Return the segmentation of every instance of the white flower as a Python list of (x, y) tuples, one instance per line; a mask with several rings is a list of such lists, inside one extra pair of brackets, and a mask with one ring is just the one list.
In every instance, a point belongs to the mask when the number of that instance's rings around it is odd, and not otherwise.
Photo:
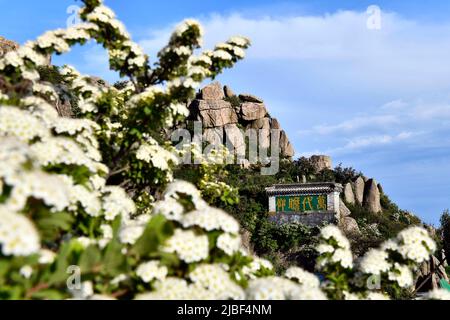
[(22, 267), (21, 268), (19, 271), (22, 276), (27, 279), (29, 279), (31, 277), (33, 270), (31, 266), (27, 265), (26, 265)]
[(53, 263), (56, 256), (56, 254), (52, 251), (47, 249), (43, 249), (39, 251), (39, 258), (38, 262), (41, 264), (51, 264)]
[(134, 58), (128, 59), (128, 62), (130, 65), (134, 65), (140, 68), (144, 66), (146, 62), (146, 57), (141, 55)]
[(191, 49), (189, 47), (185, 46), (177, 46), (179, 47), (175, 47), (171, 48), (171, 52), (172, 51), (178, 55), (181, 56), (190, 56), (192, 53)]
[(176, 229), (174, 235), (166, 241), (165, 245), (161, 249), (166, 252), (173, 253), (177, 253), (180, 259), (187, 263), (198, 262), (207, 258), (209, 253), (209, 248), (208, 237), (205, 235), (197, 235), (191, 230), (185, 231), (180, 229)]
[(184, 210), (183, 206), (174, 199), (173, 198), (169, 198), (162, 201), (158, 201), (153, 204), (153, 214), (161, 214), (167, 218), (167, 219), (176, 221), (180, 221), (184, 212)]
[(50, 136), (50, 132), (43, 122), (38, 119), (27, 111), (15, 107), (1, 106), (0, 109), (0, 136), (14, 136), (22, 141), (27, 142), (35, 138), (45, 138)]
[(337, 263), (338, 263), (345, 268), (351, 268), (353, 265), (353, 261), (352, 252), (348, 250), (344, 249), (337, 249), (333, 254), (331, 257), (331, 261)]
[(21, 67), (23, 64), (24, 63), (18, 52), (14, 51), (9, 51), (11, 52), (6, 53), (3, 58), (6, 64), (15, 67)]
[(193, 211), (183, 216), (181, 222), (185, 228), (193, 226), (199, 226), (207, 231), (218, 230), (222, 230), (229, 233), (234, 234), (238, 233), (240, 228), (238, 222), (234, 218), (223, 211), (219, 209), (210, 207), (200, 210)]
[(193, 271), (189, 273), (189, 278), (193, 283), (193, 287), (205, 290), (210, 294), (216, 297), (217, 300), (226, 300), (231, 299), (238, 300), (244, 298), (244, 291), (235, 283), (231, 279), (229, 275), (221, 266), (213, 264), (203, 264), (196, 267)]
[(289, 279), (298, 281), (300, 284), (307, 288), (318, 288), (320, 284), (319, 279), (314, 275), (298, 267), (291, 267), (285, 271), (285, 277)]
[(32, 42), (27, 42), (27, 43), (19, 48), (17, 52), (23, 58), (25, 58), (33, 62), (36, 66), (44, 65), (48, 62), (45, 56), (41, 54), (34, 50), (34, 43)]
[(169, 163), (178, 164), (178, 157), (171, 152), (156, 144), (154, 145), (144, 144), (139, 147), (137, 151), (136, 156), (137, 159), (150, 163), (155, 167), (161, 170), (165, 171), (169, 169)]
[(102, 233), (104, 239), (111, 240), (113, 237), (113, 230), (111, 226), (106, 224), (102, 224), (100, 227), (100, 229)]
[(379, 275), (383, 272), (387, 272), (391, 268), (391, 264), (387, 261), (388, 257), (388, 253), (385, 251), (377, 249), (370, 249), (364, 256), (359, 263), (360, 269), (363, 273), (368, 274)]
[(233, 36), (235, 37), (231, 37), (227, 42), (234, 45), (241, 47), (244, 47), (249, 45), (250, 41), (248, 38), (240, 36)]
[(217, 247), (223, 251), (228, 255), (232, 255), (239, 250), (241, 244), (241, 240), (239, 236), (228, 234), (230, 233), (223, 233), (218, 237), (217, 242)]
[(95, 240), (91, 239), (87, 237), (77, 237), (79, 238), (75, 238), (75, 242), (79, 244), (84, 248), (86, 248), (90, 246), (91, 245), (95, 244)]
[(233, 53), (239, 58), (243, 59), (245, 56), (245, 51), (242, 49), (238, 47), (234, 47), (233, 49)]
[(397, 237), (398, 241), (398, 247), (396, 251), (400, 253), (404, 258), (409, 259), (417, 263), (421, 263), (428, 260), (430, 256), (436, 249), (436, 245), (430, 237), (425, 229), (420, 227), (411, 227), (400, 232)]
[(187, 19), (185, 20), (177, 26), (172, 36), (172, 39), (178, 37), (182, 36), (184, 32), (193, 27), (198, 28), (200, 32), (200, 37), (202, 36), (203, 32), (203, 30), (200, 24), (197, 20), (191, 19)]
[(157, 281), (154, 285), (156, 291), (145, 293), (140, 294), (135, 297), (136, 300), (182, 300), (189, 299), (189, 291), (187, 282), (185, 280), (177, 278), (170, 277), (161, 281)]
[[(256, 278), (256, 274), (263, 269), (273, 270), (273, 266), (268, 260), (257, 257), (253, 257), (253, 260), (247, 265), (242, 268), (242, 273), (247, 277), (250, 279), (254, 279)], [(241, 251), (241, 252), (244, 256), (248, 255), (246, 253)]]
[(213, 53), (213, 57), (216, 58), (224, 60), (231, 60), (234, 58), (229, 53), (223, 50), (219, 49), (220, 50), (215, 50)]
[(287, 300), (285, 299), (294, 300), (326, 300), (326, 297), (320, 289), (316, 288), (308, 288), (297, 284), (289, 280), (276, 277), (269, 277), (252, 280), (249, 284), (247, 290), (247, 298), (253, 300)]
[(324, 243), (317, 245), (316, 249), (319, 254), (330, 253), (334, 252), (334, 250), (335, 250), (333, 246), (326, 244), (322, 244)]
[[(61, 33), (61, 30), (58, 30), (54, 31), (49, 31), (47, 32), (43, 35), (37, 38), (37, 43), (40, 48), (44, 49), (48, 48), (52, 48), (59, 53), (63, 53), (69, 51), (70, 47), (69, 46), (58, 34)], [(63, 33), (64, 35), (64, 30)]]
[(384, 294), (380, 293), (373, 292), (369, 292), (366, 298), (366, 300), (390, 300), (390, 298)]
[(159, 261), (148, 261), (150, 262), (143, 263), (139, 265), (136, 271), (137, 276), (139, 276), (143, 281), (147, 283), (155, 279), (159, 280), (163, 280), (167, 275), (168, 271), (167, 267), (163, 266), (160, 266)]
[(347, 238), (344, 236), (339, 228), (333, 225), (329, 225), (321, 229), (320, 234), (323, 239), (328, 240), (332, 238), (336, 241), (338, 246), (343, 249), (350, 249), (350, 244)]
[(425, 299), (434, 300), (450, 300), (450, 291), (449, 291), (445, 289), (435, 289), (429, 292), (425, 295)]
[(122, 243), (133, 244), (141, 237), (150, 218), (151, 217), (147, 215), (143, 215), (138, 217), (134, 219), (131, 219), (127, 216), (122, 216), (121, 226), (119, 232), (119, 238)]
[(128, 279), (128, 276), (124, 274), (121, 274), (115, 277), (115, 278), (111, 280), (111, 284), (113, 285), (117, 285), (122, 282)]
[(408, 266), (402, 265), (398, 264), (400, 263), (395, 263), (393, 269), (388, 274), (388, 278), (389, 280), (397, 282), (399, 286), (403, 288), (410, 287), (413, 283), (414, 282), (413, 275), (411, 271)]
[(137, 210), (133, 201), (126, 193), (122, 188), (115, 186), (108, 186), (103, 189), (106, 195), (103, 199), (103, 207), (105, 218), (106, 220), (110, 221), (119, 215), (123, 216), (132, 214)]
[(0, 206), (0, 242), (3, 255), (7, 256), (11, 255), (16, 256), (27, 256), (38, 252), (40, 248), (40, 241), (38, 233), (31, 221), (23, 215), (21, 214), (11, 212), (3, 206)]

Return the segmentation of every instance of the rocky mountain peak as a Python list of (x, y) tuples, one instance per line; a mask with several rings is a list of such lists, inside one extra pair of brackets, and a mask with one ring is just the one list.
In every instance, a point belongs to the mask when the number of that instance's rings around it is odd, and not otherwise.
[(226, 138), (231, 141), (235, 147), (245, 146), (245, 134), (242, 132), (248, 129), (254, 129), (259, 130), (259, 144), (266, 148), (270, 148), (273, 131), (278, 131), (279, 136), (280, 156), (287, 158), (292, 158), (295, 154), (293, 146), (289, 140), (285, 131), (282, 129), (278, 120), (271, 117), (263, 100), (255, 95), (244, 93), (238, 95), (228, 86), (223, 86), (217, 81), (208, 85), (201, 89), (194, 100), (188, 106), (190, 113), (188, 120), (201, 121), (204, 129), (203, 135), (205, 140), (210, 143), (215, 143), (222, 141)]

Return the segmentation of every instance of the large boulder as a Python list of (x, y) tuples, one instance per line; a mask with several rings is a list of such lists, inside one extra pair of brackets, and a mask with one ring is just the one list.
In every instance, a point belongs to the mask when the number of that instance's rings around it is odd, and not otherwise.
[(202, 121), (203, 127), (209, 128), (216, 127), (221, 127), (225, 125), (230, 124), (237, 123), (238, 121), (237, 115), (234, 109), (229, 102), (221, 100), (200, 100), (196, 99), (190, 104), (191, 115), (193, 115), (194, 119)]
[(264, 103), (264, 101), (260, 98), (250, 94), (240, 94), (239, 97), (243, 102), (249, 102), (260, 103)]
[(378, 189), (377, 183), (374, 179), (370, 179), (365, 183), (364, 198), (364, 202), (363, 204), (365, 208), (369, 211), (373, 213), (377, 213), (382, 212), (382, 210), (380, 200), (380, 193)]
[(223, 89), (225, 96), (225, 97), (229, 98), (235, 96), (235, 94), (233, 90), (227, 85), (225, 85)]
[(378, 185), (377, 184), (380, 194), (384, 194), (384, 190), (381, 184), (379, 182)]
[(332, 161), (330, 156), (322, 155), (314, 155), (310, 157), (310, 161), (316, 172), (320, 172), (323, 170), (328, 169), (332, 169)]
[(241, 116), (243, 120), (247, 121), (251, 121), (264, 118), (267, 114), (267, 110), (264, 104), (260, 103), (248, 102), (243, 102), (241, 106)]
[(340, 199), (339, 208), (340, 217), (341, 219), (347, 217), (351, 215), (351, 211), (350, 211), (342, 200), (343, 199)]
[(289, 157), (293, 157), (295, 155), (295, 151), (286, 134), (284, 130), (283, 129), (280, 133), (280, 148), (281, 156), (291, 158)]
[(355, 204), (355, 196), (353, 191), (352, 184), (350, 183), (346, 183), (344, 187), (344, 200), (349, 204)]
[(354, 219), (350, 217), (345, 217), (343, 218), (342, 218), (340, 223), (340, 227), (347, 236), (357, 236), (361, 234), (359, 227), (355, 219)]
[(353, 186), (355, 198), (358, 204), (362, 205), (363, 204), (364, 196), (365, 182), (363, 178), (364, 177), (359, 176), (353, 183)]
[(281, 127), (279, 122), (276, 118), (272, 118), (271, 121), (271, 128), (274, 129), (281, 129)]
[(214, 82), (202, 88), (200, 93), (201, 99), (206, 100), (221, 100), (225, 98), (224, 92), (222, 88), (222, 85), (218, 82)]
[(265, 129), (270, 130), (271, 126), (270, 125), (270, 118), (261, 118), (263, 119), (258, 119), (250, 122), (247, 126), (247, 128), (254, 129)]

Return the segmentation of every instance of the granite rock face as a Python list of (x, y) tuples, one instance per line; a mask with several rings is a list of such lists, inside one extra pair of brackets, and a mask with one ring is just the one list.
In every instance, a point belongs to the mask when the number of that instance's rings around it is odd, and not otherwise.
[(192, 102), (190, 106), (191, 110), (191, 114), (195, 115), (196, 119), (201, 121), (204, 127), (209, 128), (221, 127), (225, 125), (230, 124), (237, 123), (238, 121), (237, 115), (234, 109), (229, 102), (221, 100), (199, 100), (197, 99)]
[(224, 87), (224, 91), (225, 97), (229, 98), (235, 96), (235, 93), (234, 92), (229, 86), (225, 85)]
[(242, 101), (246, 102), (263, 103), (264, 103), (264, 101), (258, 97), (255, 96), (250, 94), (240, 94), (239, 97)]
[(351, 211), (350, 211), (342, 200), (343, 199), (340, 199), (339, 210), (341, 219), (342, 218), (347, 217), (351, 215)]
[(245, 102), (241, 104), (241, 116), (243, 120), (248, 121), (258, 120), (263, 118), (267, 115), (267, 110), (264, 104), (260, 103), (250, 102)]
[(281, 129), (281, 127), (279, 122), (276, 118), (272, 118), (271, 121), (271, 128), (274, 129)]
[(345, 184), (343, 193), (344, 199), (348, 204), (355, 204), (355, 196), (353, 190), (352, 184), (350, 183), (346, 183), (348, 184)]
[(320, 172), (323, 170), (328, 169), (332, 169), (332, 161), (330, 156), (322, 155), (314, 155), (310, 157), (310, 161), (314, 168), (316, 172)]
[(201, 89), (196, 98), (188, 104), (189, 112), (188, 121), (201, 121), (203, 129), (203, 135), (204, 141), (214, 144), (218, 141), (226, 142), (226, 137), (234, 148), (238, 148), (237, 152), (241, 152), (242, 143), (245, 149), (246, 134), (240, 129), (254, 129), (258, 140), (259, 146), (265, 149), (271, 148), (272, 141), (278, 142), (280, 156), (286, 158), (290, 158), (294, 156), (295, 152), (292, 144), (289, 140), (285, 131), (282, 129), (278, 120), (269, 116), (267, 109), (262, 99), (250, 94), (240, 94), (238, 97), (229, 86), (222, 87), (219, 82), (214, 82)]
[(202, 100), (221, 100), (225, 98), (225, 95), (221, 85), (219, 82), (214, 82), (210, 84), (201, 89), (200, 94)]
[(296, 154), (295, 153), (294, 149), (287, 136), (285, 131), (283, 130), (282, 129), (280, 136), (280, 146), (281, 154), (286, 156), (288, 157), (292, 157)]
[(364, 179), (360, 176), (353, 182), (353, 186), (355, 198), (357, 203), (361, 205), (363, 204), (364, 197), (365, 183)]
[(370, 179), (365, 183), (364, 198), (364, 202), (363, 204), (366, 209), (373, 213), (377, 213), (382, 212), (382, 210), (380, 202), (380, 193), (378, 189), (377, 183), (374, 179)]

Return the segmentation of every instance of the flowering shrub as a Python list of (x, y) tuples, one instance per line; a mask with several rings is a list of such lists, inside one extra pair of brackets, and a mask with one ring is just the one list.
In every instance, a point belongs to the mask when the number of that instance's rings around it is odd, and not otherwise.
[[(383, 287), (376, 292), (367, 291), (360, 283), (371, 274), (382, 274), (382, 281), (402, 287), (411, 285), (411, 270), (434, 250), (435, 245), (422, 229), (407, 230), (375, 252), (368, 253), (356, 267), (347, 241), (335, 227), (322, 229), (318, 266), (327, 276), (327, 282), (321, 284), (315, 276), (299, 268), (290, 268), (283, 277), (275, 276), (271, 262), (250, 255), (242, 249), (238, 222), (222, 210), (211, 207), (195, 186), (183, 181), (173, 181), (172, 169), (180, 162), (171, 145), (164, 141), (164, 130), (187, 115), (185, 104), (202, 80), (215, 76), (244, 57), (249, 41), (242, 37), (235, 37), (197, 56), (192, 53), (201, 46), (202, 28), (193, 20), (186, 20), (175, 30), (168, 44), (158, 55), (159, 61), (150, 66), (148, 57), (130, 38), (125, 28), (112, 11), (97, 0), (85, 0), (80, 15), (84, 23), (64, 30), (51, 31), (0, 58), (0, 298), (5, 299), (260, 299), (319, 299), (356, 297), (376, 299), (382, 297)], [(103, 86), (66, 65), (60, 71), (61, 77), (78, 101), (80, 118), (61, 118), (53, 105), (59, 97), (54, 87), (40, 79), (39, 68), (45, 64), (47, 55), (66, 53), (72, 45), (85, 43), (92, 38), (109, 51), (110, 68), (131, 80), (120, 89)], [(216, 187), (205, 170), (202, 193), (212, 195)], [(440, 292), (432, 292), (430, 298), (443, 297)]]

